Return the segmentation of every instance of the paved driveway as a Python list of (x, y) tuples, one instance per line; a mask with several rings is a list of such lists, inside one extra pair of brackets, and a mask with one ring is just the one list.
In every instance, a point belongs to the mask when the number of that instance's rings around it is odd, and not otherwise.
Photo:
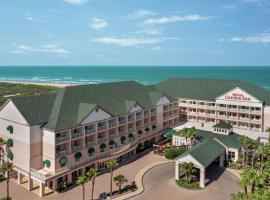
[[(137, 160), (123, 166), (115, 170), (114, 175), (122, 174), (128, 178), (129, 183), (134, 180), (135, 176), (141, 169), (150, 164), (161, 161), (166, 159), (162, 157), (154, 154), (151, 151), (150, 153), (142, 157)], [(41, 200), (37, 195), (32, 192), (27, 191), (26, 189), (11, 181), (10, 186), (11, 195), (13, 196), (15, 200)], [(41, 199), (47, 200), (82, 200), (82, 189), (78, 186), (64, 193), (58, 194), (50, 194)], [(99, 193), (104, 192), (109, 192), (109, 182), (110, 178), (109, 173), (107, 173), (100, 176), (96, 178), (95, 193), (95, 197), (97, 197)], [(5, 183), (3, 181), (0, 185), (0, 198), (4, 196), (6, 189)], [(86, 183), (86, 199), (90, 199), (90, 194), (91, 188), (90, 183)], [(113, 183), (113, 190), (118, 189)]]
[(155, 167), (145, 174), (143, 181), (145, 188), (144, 193), (136, 197), (132, 198), (132, 200), (195, 200), (230, 200), (230, 194), (239, 191), (239, 187), (236, 182), (237, 180), (234, 176), (227, 172), (216, 166), (210, 166), (207, 170), (206, 175), (208, 179), (206, 185), (207, 185), (206, 189), (193, 191), (184, 189), (176, 185), (174, 178), (174, 163), (169, 163), (171, 164), (166, 164)]

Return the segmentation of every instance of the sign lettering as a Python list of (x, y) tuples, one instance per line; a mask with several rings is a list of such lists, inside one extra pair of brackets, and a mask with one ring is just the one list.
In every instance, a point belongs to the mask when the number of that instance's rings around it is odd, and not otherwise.
[(233, 94), (225, 95), (225, 99), (229, 100), (244, 101), (250, 102), (251, 100), (251, 98), (240, 93), (231, 93)]

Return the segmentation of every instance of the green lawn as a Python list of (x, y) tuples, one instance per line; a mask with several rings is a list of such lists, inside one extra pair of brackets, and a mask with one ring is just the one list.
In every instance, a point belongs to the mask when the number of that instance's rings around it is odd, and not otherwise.
[(9, 97), (15, 95), (19, 94), (22, 95), (38, 94), (47, 93), (51, 91), (54, 91), (58, 89), (58, 87), (47, 86), (28, 84), (30, 85), (11, 83), (1, 83), (0, 81), (0, 106), (2, 106)]

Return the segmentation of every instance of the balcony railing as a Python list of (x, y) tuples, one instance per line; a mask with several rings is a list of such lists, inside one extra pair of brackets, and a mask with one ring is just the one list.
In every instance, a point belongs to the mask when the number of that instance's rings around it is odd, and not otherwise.
[(141, 115), (136, 115), (136, 120), (139, 120), (143, 118), (143, 117), (142, 113)]
[(135, 120), (135, 117), (133, 115), (132, 117), (128, 117), (128, 122), (131, 122)]
[(71, 136), (72, 139), (78, 138), (83, 136), (83, 133), (81, 132), (77, 133), (72, 133)]
[(98, 143), (102, 143), (108, 141), (108, 138), (106, 137), (102, 138), (98, 138)]
[(106, 129), (108, 127), (105, 125), (101, 125), (103, 126), (98, 126), (98, 131), (102, 131)]
[(81, 145), (79, 146), (73, 146), (71, 147), (72, 151), (72, 153), (75, 153), (83, 149), (83, 146)]
[(68, 141), (70, 139), (69, 135), (67, 135), (63, 137), (56, 137), (56, 144), (57, 144)]
[(85, 135), (89, 135), (92, 134), (96, 132), (95, 129), (87, 129), (89, 130), (85, 130)]
[(117, 122), (113, 122), (109, 123), (109, 128), (112, 128), (117, 126)]
[(85, 143), (85, 147), (88, 148), (93, 146), (97, 143), (93, 141), (89, 141)]
[(60, 151), (56, 151), (56, 157), (59, 158), (66, 156), (68, 154), (67, 150), (62, 150)]
[(132, 132), (135, 131), (135, 127), (131, 127), (133, 128), (128, 128), (128, 132)]
[(120, 120), (119, 123), (119, 125), (122, 125), (127, 123), (127, 120), (125, 118), (124, 120)]

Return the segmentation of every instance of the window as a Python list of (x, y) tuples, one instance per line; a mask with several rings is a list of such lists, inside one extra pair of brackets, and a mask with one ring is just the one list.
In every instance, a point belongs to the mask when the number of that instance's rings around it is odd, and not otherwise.
[(233, 160), (234, 162), (235, 158), (235, 152), (229, 151), (228, 152), (228, 160)]

